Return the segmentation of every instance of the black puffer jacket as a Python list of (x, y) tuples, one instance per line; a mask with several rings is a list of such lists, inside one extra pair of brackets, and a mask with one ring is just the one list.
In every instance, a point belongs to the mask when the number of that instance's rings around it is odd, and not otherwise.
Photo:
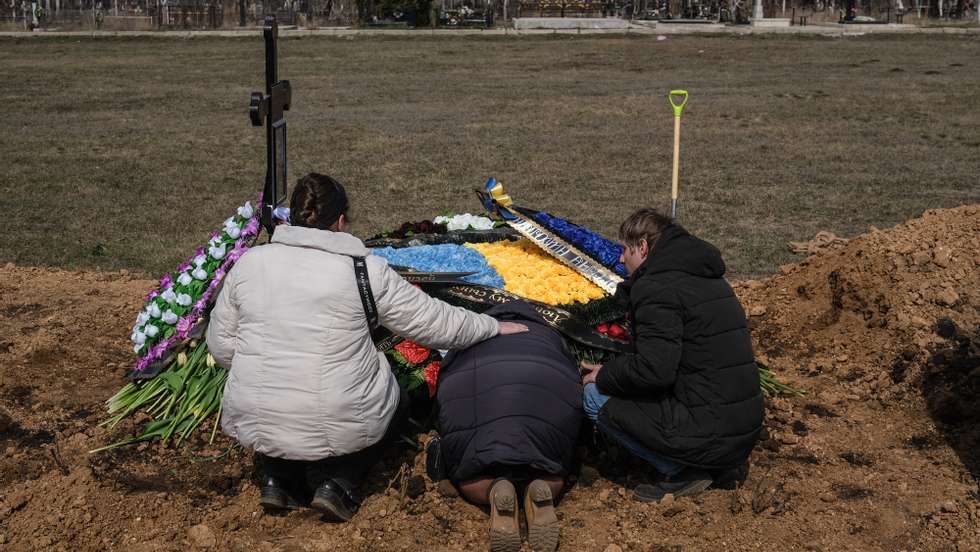
[(672, 225), (665, 229), (649, 257), (617, 291), (617, 297), (628, 303), (636, 352), (618, 356), (604, 364), (596, 380), (600, 392), (612, 396), (600, 413), (600, 421), (633, 436), (652, 450), (683, 464), (711, 469), (733, 467), (746, 459), (760, 434), (763, 417), (763, 402), (745, 312), (724, 276), (725, 265), (717, 248), (687, 233), (681, 226)]
[(489, 309), (486, 313), (499, 319), (523, 322), (529, 327), (529, 332), (498, 336), (463, 350), (450, 352), (440, 369), (436, 398), (437, 418), (444, 464), (450, 479), (459, 481), (486, 475), (502, 468), (532, 469), (555, 475), (562, 475), (572, 470), (575, 446), (582, 418), (582, 389), (576, 363), (568, 352), (560, 335), (548, 326), (526, 302), (512, 302)]

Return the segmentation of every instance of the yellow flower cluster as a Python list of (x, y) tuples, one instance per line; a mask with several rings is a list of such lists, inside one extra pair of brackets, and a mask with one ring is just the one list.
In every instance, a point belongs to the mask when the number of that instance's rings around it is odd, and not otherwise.
[(504, 280), (506, 290), (532, 300), (543, 302), (552, 305), (568, 304), (574, 302), (585, 303), (605, 296), (603, 290), (573, 270), (547, 254), (527, 239), (516, 241), (505, 240), (492, 243), (466, 244), (471, 248), (482, 254)]

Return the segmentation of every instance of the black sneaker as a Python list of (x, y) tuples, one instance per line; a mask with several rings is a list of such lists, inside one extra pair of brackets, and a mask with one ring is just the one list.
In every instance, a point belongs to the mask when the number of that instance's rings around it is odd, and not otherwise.
[(441, 453), (441, 442), (439, 437), (435, 437), (428, 442), (426, 446), (426, 473), (433, 482), (438, 482), (448, 478), (443, 461)]
[(275, 510), (292, 509), (300, 507), (300, 503), (294, 499), (279, 480), (272, 476), (265, 476), (260, 487), (260, 504), (267, 509)]
[(640, 502), (660, 502), (667, 494), (671, 494), (676, 498), (696, 495), (707, 489), (713, 482), (711, 475), (706, 472), (692, 468), (687, 468), (675, 476), (666, 479), (654, 485), (646, 484), (640, 484), (634, 490), (634, 499)]
[(311, 506), (337, 521), (349, 521), (353, 518), (360, 506), (360, 498), (352, 491), (346, 489), (339, 483), (333, 480), (327, 480), (318, 487), (311, 502)]

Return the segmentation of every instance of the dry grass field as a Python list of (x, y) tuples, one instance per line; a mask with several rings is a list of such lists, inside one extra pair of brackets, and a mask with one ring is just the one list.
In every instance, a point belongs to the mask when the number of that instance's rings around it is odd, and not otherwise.
[[(671, 88), (687, 88), (692, 96), (683, 121), (680, 222), (722, 247), (735, 278), (763, 275), (794, 258), (784, 244), (828, 230), (847, 235), (900, 222), (929, 208), (980, 201), (980, 71), (980, 41), (974, 38), (932, 36), (829, 38), (683, 36), (658, 42), (654, 37), (417, 38), (287, 39), (281, 43), (281, 75), (294, 84), (294, 106), (289, 114), (291, 178), (313, 169), (339, 177), (352, 190), (358, 234), (365, 237), (406, 220), (427, 218), (445, 210), (479, 210), (471, 189), (493, 174), (521, 204), (554, 212), (612, 235), (620, 219), (638, 205), (666, 206), (670, 174), (672, 119), (663, 94)], [(0, 39), (0, 99), (2, 106), (0, 205), (5, 227), (0, 236), (0, 263), (131, 270), (155, 276), (204, 240), (237, 203), (259, 191), (264, 173), (264, 130), (251, 127), (246, 116), (248, 93), (263, 86), (262, 40), (256, 39)]]

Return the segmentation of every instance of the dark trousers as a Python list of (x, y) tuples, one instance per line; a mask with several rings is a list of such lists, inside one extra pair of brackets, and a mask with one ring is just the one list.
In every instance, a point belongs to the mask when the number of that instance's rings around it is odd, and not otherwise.
[(265, 475), (275, 477), (298, 496), (308, 496), (325, 481), (332, 480), (349, 492), (354, 492), (361, 486), (370, 468), (379, 461), (386, 446), (397, 439), (408, 418), (409, 398), (405, 390), (400, 390), (399, 402), (395, 414), (381, 440), (375, 444), (361, 450), (349, 454), (312, 461), (292, 460), (265, 456), (261, 456), (262, 468)]

